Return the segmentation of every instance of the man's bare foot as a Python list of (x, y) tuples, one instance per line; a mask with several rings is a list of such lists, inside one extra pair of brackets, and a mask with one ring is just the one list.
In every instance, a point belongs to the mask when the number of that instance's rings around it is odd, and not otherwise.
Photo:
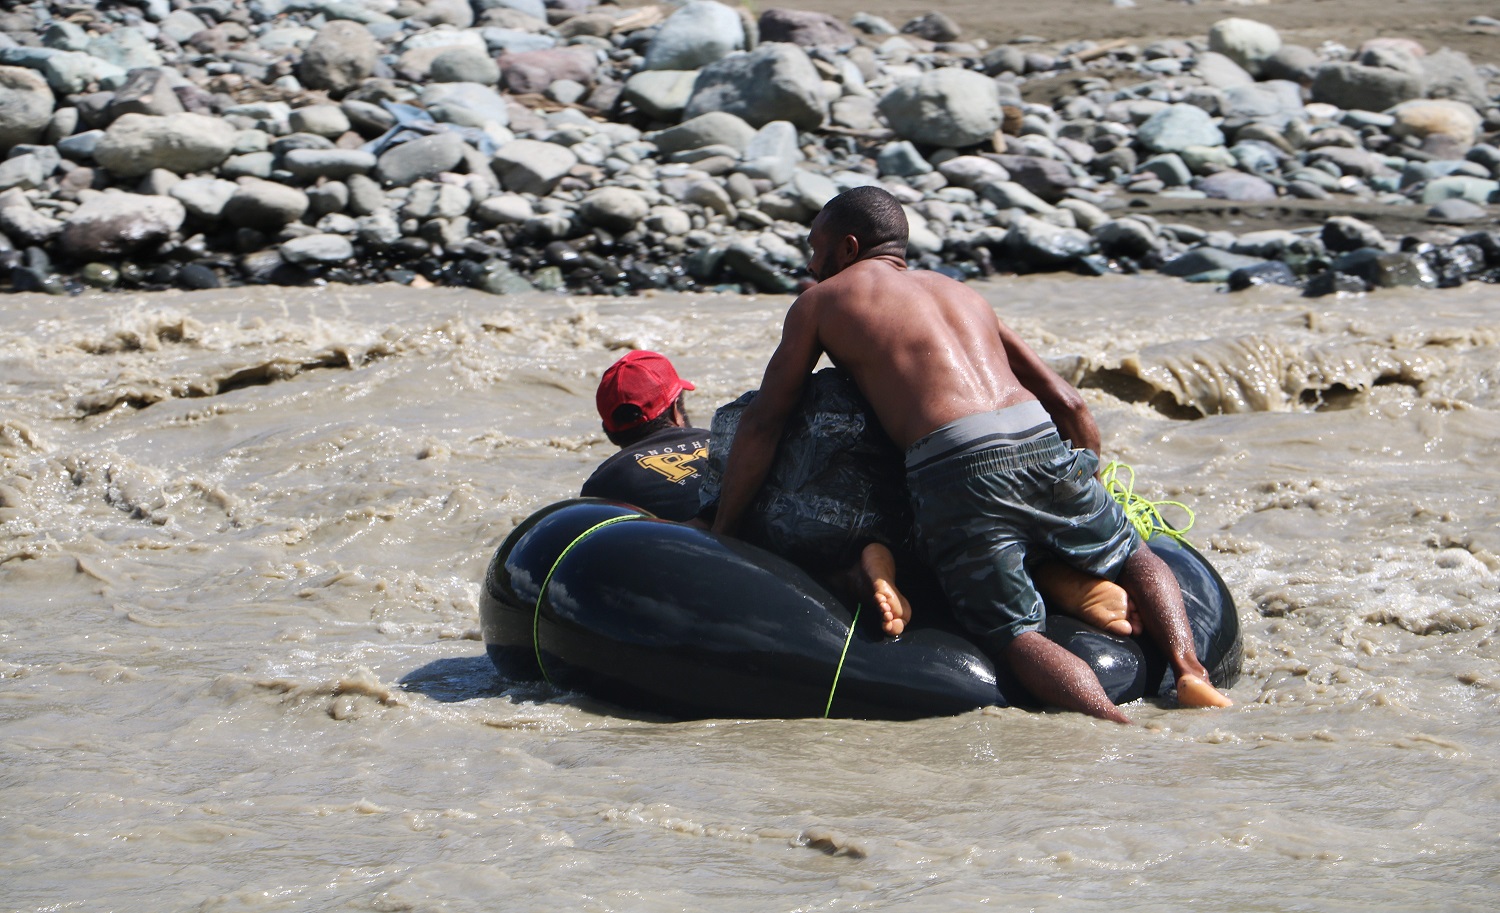
[(860, 558), (860, 569), (869, 587), (874, 604), (881, 611), (883, 631), (890, 636), (899, 636), (911, 619), (911, 609), (908, 601), (895, 586), (896, 567), (893, 553), (888, 547), (880, 543), (871, 543), (862, 550)]
[(1196, 675), (1188, 674), (1179, 674), (1176, 680), (1177, 693), (1179, 706), (1197, 708), (1230, 706), (1234, 703), (1230, 698), (1218, 691), (1209, 681)]
[(1124, 636), (1139, 634), (1141, 630), (1139, 618), (1124, 589), (1109, 581), (1083, 573), (1059, 562), (1049, 560), (1037, 565), (1032, 574), (1033, 580), (1038, 589), (1061, 613), (1113, 634)]

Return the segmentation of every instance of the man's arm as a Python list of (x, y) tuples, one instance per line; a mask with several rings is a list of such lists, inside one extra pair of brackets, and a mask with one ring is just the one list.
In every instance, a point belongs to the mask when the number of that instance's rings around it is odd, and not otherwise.
[(998, 330), (1012, 370), (1019, 382), (1041, 402), (1056, 424), (1061, 437), (1072, 442), (1072, 446), (1090, 449), (1099, 455), (1101, 446), (1100, 434), (1096, 423), (1078, 391), (1057, 373), (1012, 330), (997, 318)]
[(787, 420), (797, 404), (808, 376), (822, 353), (808, 292), (803, 294), (788, 311), (780, 343), (770, 359), (759, 392), (742, 414), (726, 464), (721, 484), (719, 504), (713, 527), (713, 532), (736, 535), (743, 518), (769, 471)]

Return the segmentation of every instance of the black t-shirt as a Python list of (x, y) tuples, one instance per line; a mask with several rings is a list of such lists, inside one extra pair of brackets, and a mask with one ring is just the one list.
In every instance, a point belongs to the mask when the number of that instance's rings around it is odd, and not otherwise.
[(710, 436), (708, 431), (696, 428), (669, 427), (646, 437), (605, 460), (583, 485), (581, 491), (582, 496), (619, 500), (640, 507), (661, 518), (676, 521), (690, 520), (699, 513), (700, 462), (707, 458)]

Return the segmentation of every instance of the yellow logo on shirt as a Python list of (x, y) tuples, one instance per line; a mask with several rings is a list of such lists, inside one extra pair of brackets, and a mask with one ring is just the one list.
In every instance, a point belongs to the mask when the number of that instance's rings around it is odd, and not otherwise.
[(693, 466), (696, 461), (708, 457), (708, 448), (704, 446), (690, 452), (654, 452), (637, 456), (636, 461), (642, 468), (658, 473), (671, 482), (680, 482), (697, 474), (697, 468)]

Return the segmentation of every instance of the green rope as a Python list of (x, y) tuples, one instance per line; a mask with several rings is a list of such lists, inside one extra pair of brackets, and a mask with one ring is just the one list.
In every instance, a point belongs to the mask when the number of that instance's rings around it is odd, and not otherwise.
[[(1151, 501), (1133, 492), (1135, 477), (1133, 468), (1117, 461), (1113, 461), (1104, 468), (1101, 479), (1108, 493), (1122, 507), (1126, 516), (1143, 540), (1148, 540), (1156, 533), (1163, 533), (1183, 543), (1188, 543), (1185, 535), (1192, 527), (1195, 521), (1194, 512), (1183, 503), (1172, 500)], [(1187, 514), (1187, 523), (1180, 527), (1173, 526), (1162, 517), (1161, 507), (1172, 506), (1179, 508)], [(1128, 481), (1122, 481), (1119, 476), (1121, 470), (1129, 474)]]
[(837, 686), (847, 654), (848, 648), (855, 630), (862, 605), (856, 603), (856, 608), (847, 633), (845, 642), (833, 679), (827, 704), (825, 707), (824, 718), (828, 718), (831, 711), (831, 707)]
[(624, 521), (646, 518), (646, 514), (631, 514), (607, 519), (589, 528), (576, 537), (559, 555), (550, 569), (539, 591), (533, 617), (533, 643), (536, 660), (545, 680), (550, 684), (554, 684), (548, 675), (542, 660), (538, 637), (540, 610), (551, 579), (557, 568), (572, 549), (590, 535), (605, 527)]

